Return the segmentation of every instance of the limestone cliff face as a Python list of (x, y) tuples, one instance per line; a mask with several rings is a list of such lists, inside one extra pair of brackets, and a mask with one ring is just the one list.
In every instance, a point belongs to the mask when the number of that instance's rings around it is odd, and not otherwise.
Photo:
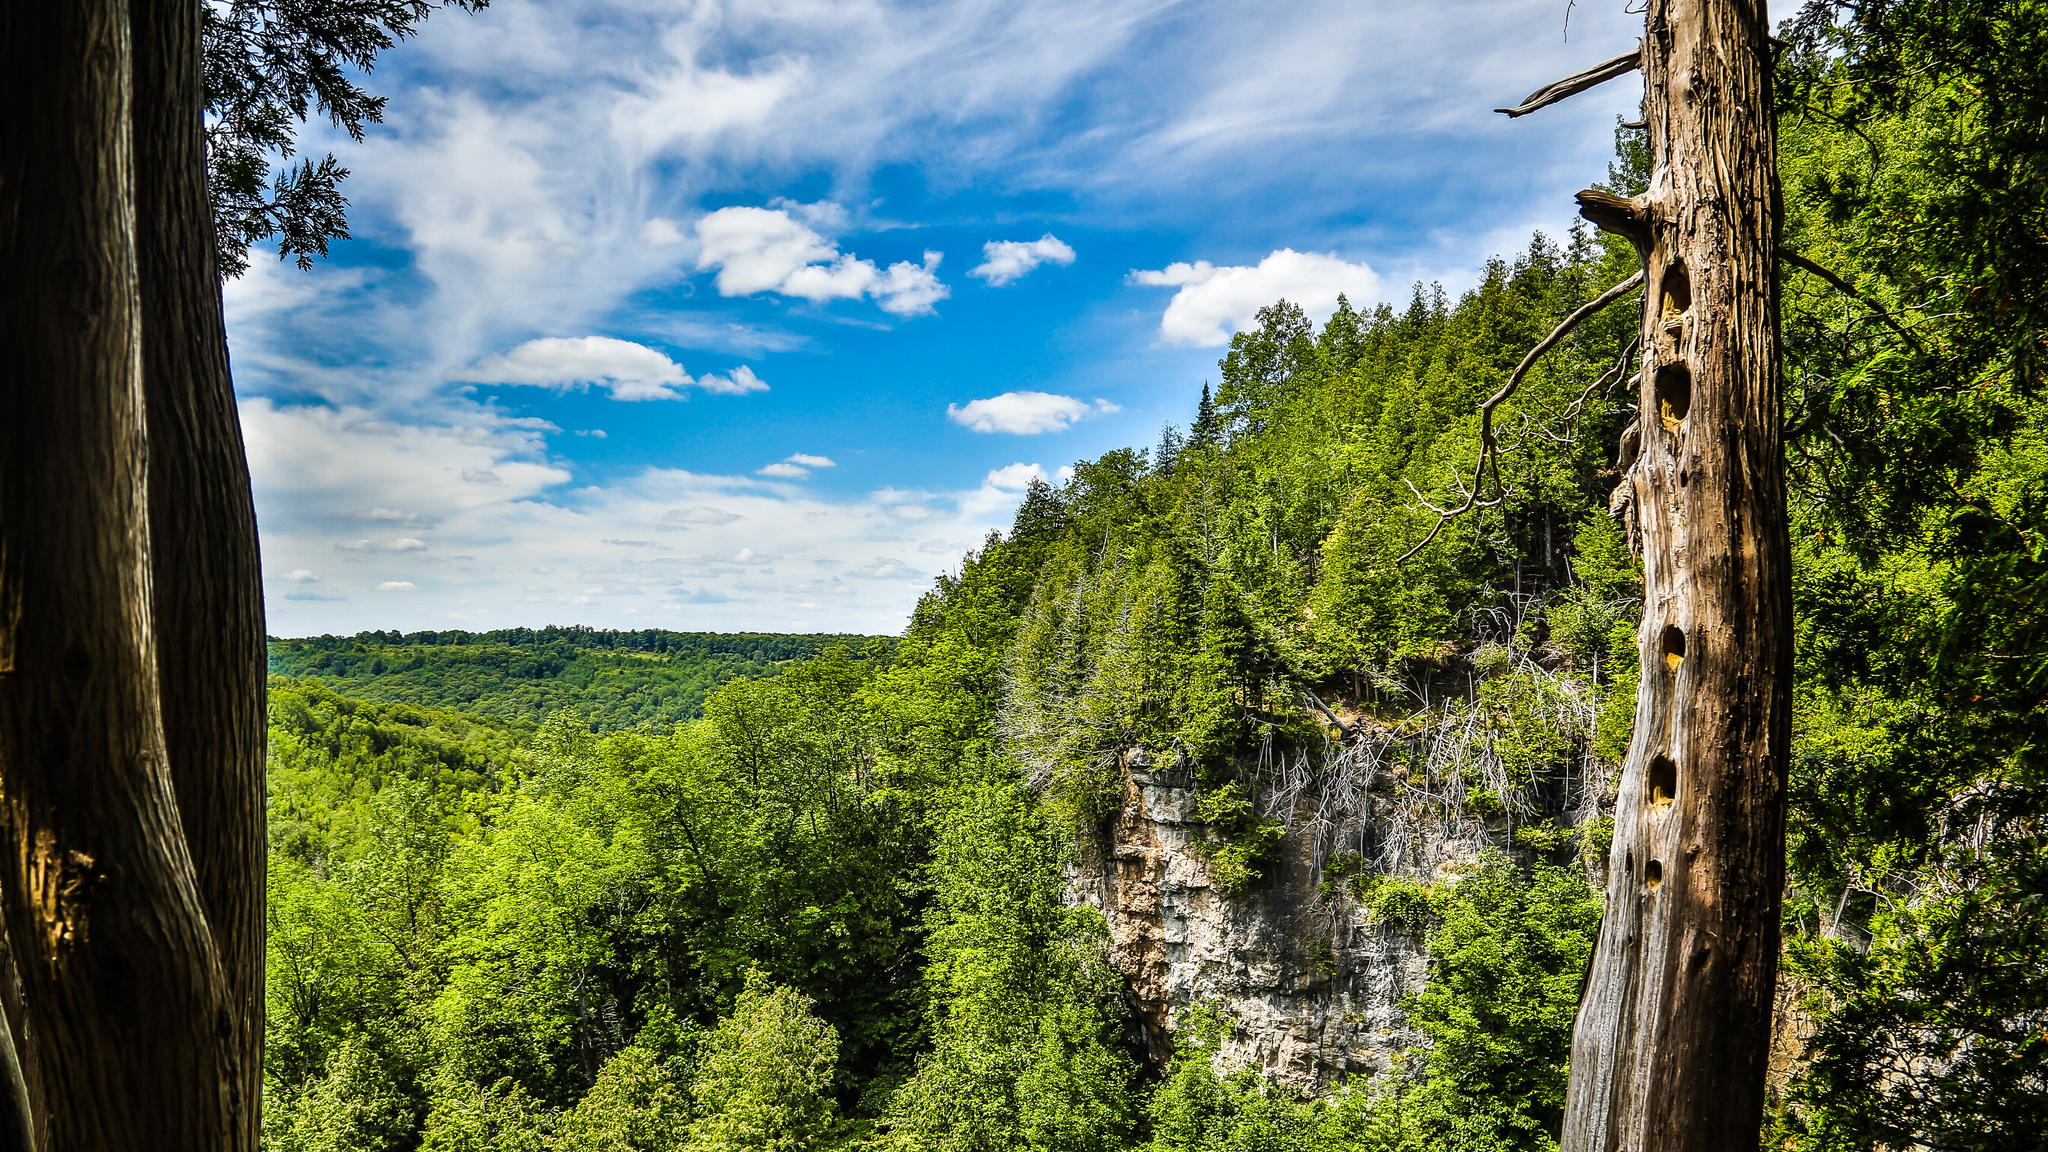
[(1150, 1056), (1159, 1062), (1171, 1055), (1171, 1037), (1180, 1015), (1192, 1002), (1214, 1003), (1236, 1023), (1218, 1057), (1223, 1067), (1256, 1067), (1282, 1084), (1309, 1091), (1389, 1069), (1394, 1055), (1421, 1042), (1400, 1006), (1427, 978), (1426, 956), (1420, 935), (1405, 926), (1380, 921), (1341, 880), (1326, 883), (1325, 864), (1344, 852), (1417, 880), (1432, 881), (1455, 873), (1503, 835), (1475, 818), (1417, 821), (1395, 799), (1352, 796), (1350, 805), (1330, 803), (1338, 778), (1309, 779), (1263, 806), (1289, 829), (1257, 880), (1236, 894), (1219, 888), (1203, 848), (1210, 834), (1199, 814), (1193, 781), (1177, 770), (1153, 770), (1140, 758), (1125, 768), (1122, 809), (1079, 850), (1070, 878), (1072, 899), (1100, 909), (1108, 923), (1113, 962), (1130, 982)]

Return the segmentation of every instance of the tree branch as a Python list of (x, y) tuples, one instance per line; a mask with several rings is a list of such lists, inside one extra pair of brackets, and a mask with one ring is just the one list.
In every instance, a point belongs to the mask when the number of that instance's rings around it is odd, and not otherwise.
[(1641, 56), (1639, 48), (1603, 62), (1539, 89), (1528, 96), (1516, 107), (1493, 109), (1498, 113), (1514, 118), (1532, 113), (1638, 69)]
[(1396, 559), (1395, 564), (1404, 563), (1434, 540), (1446, 523), (1479, 507), (1499, 503), (1500, 498), (1484, 503), (1479, 498), (1487, 471), (1493, 469), (1497, 486), (1499, 479), (1496, 459), (1498, 444), (1493, 429), (1494, 413), (1498, 406), (1514, 395), (1526, 375), (1538, 359), (1580, 323), (1641, 286), (1644, 281), (1644, 272), (1638, 271), (1568, 315), (1526, 354), (1500, 389), (1483, 402), (1479, 409), (1481, 441), (1480, 453), (1471, 485), (1462, 504), (1448, 510), (1436, 508), (1425, 500), (1423, 505), (1438, 514), (1438, 521), (1424, 538)]
[(1821, 278), (1840, 291), (1862, 303), (1873, 311), (1885, 324), (1919, 351), (1926, 352), (1924, 344), (1910, 331), (1903, 326), (1883, 307), (1843, 277), (1797, 252), (1781, 246), (1776, 253), (1780, 259)]

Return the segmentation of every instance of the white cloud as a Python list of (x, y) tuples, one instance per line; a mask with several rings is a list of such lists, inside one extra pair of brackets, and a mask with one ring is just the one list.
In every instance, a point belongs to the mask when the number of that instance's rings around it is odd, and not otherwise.
[(984, 244), (984, 262), (968, 274), (983, 279), (992, 286), (1002, 286), (1015, 281), (1043, 264), (1071, 265), (1075, 258), (1075, 250), (1048, 232), (1035, 241), (991, 241)]
[(416, 528), (432, 528), (439, 522), (436, 518), (416, 512), (393, 508), (376, 507), (340, 515), (339, 519)]
[(836, 462), (830, 458), (820, 455), (804, 453), (794, 453), (780, 461), (769, 464), (757, 470), (757, 475), (786, 479), (805, 479), (812, 469), (836, 467)]
[[(693, 380), (678, 362), (659, 350), (635, 342), (604, 336), (574, 338), (550, 337), (526, 341), (505, 353), (488, 357), (450, 376), (468, 382), (552, 387), (558, 390), (602, 386), (620, 401), (677, 400), (685, 398), (680, 389), (691, 385), (715, 394), (738, 395), (768, 390), (768, 385), (744, 364), (723, 375), (706, 375)], [(603, 438), (602, 429), (576, 433)]]
[(606, 387), (617, 400), (682, 399), (679, 389), (691, 383), (682, 366), (662, 352), (633, 342), (600, 335), (576, 338), (553, 337), (530, 340), (505, 353), (485, 358), (459, 376), (471, 382), (540, 386), (564, 389), (596, 385)]
[[(984, 484), (957, 490), (892, 489), (841, 496), (750, 475), (709, 475), (659, 467), (588, 486), (550, 461), (539, 431), (504, 421), (478, 405), (464, 424), (387, 421), (359, 409), (278, 405), (256, 398), (242, 403), (270, 572), (271, 628), (280, 636), (445, 626), (456, 614), (488, 610), (494, 626), (581, 622), (598, 627), (666, 627), (686, 630), (897, 631), (931, 577), (950, 568), (991, 530), (1008, 524), (1021, 493)], [(402, 554), (405, 568), (393, 571), (398, 554), (335, 548), (360, 537), (361, 527), (340, 512), (397, 507), (438, 520), (427, 549)], [(822, 453), (794, 453), (790, 468), (821, 467)]]
[(694, 383), (699, 388), (710, 393), (724, 395), (741, 395), (769, 390), (769, 386), (756, 375), (750, 367), (741, 364), (723, 376), (708, 374), (697, 377)]
[(287, 582), (303, 584), (318, 583), (321, 578), (309, 569), (299, 568), (289, 572), (282, 578)]
[(1355, 305), (1377, 298), (1381, 279), (1368, 264), (1347, 262), (1331, 254), (1305, 253), (1282, 247), (1252, 266), (1217, 266), (1205, 261), (1175, 263), (1160, 271), (1132, 270), (1129, 278), (1138, 285), (1178, 287), (1159, 324), (1162, 337), (1170, 343), (1189, 345), (1218, 345), (1228, 342), (1230, 332), (1250, 325), (1258, 309), (1284, 299), (1302, 307), (1310, 316), (1319, 319), (1334, 310), (1339, 294), (1348, 295)]
[(335, 548), (342, 551), (359, 552), (403, 553), (425, 550), (428, 544), (415, 537), (375, 540), (365, 538), (336, 542)]
[(904, 316), (928, 313), (950, 290), (935, 275), (943, 254), (925, 250), (922, 265), (900, 261), (883, 270), (873, 262), (841, 251), (798, 215), (813, 221), (833, 219), (833, 213), (814, 205), (787, 205), (773, 208), (737, 206), (719, 209), (700, 218), (696, 224), (699, 269), (716, 269), (715, 285), (722, 296), (744, 296), (767, 292), (819, 302), (870, 297), (885, 311)]
[(745, 518), (741, 515), (722, 509), (699, 505), (669, 509), (659, 516), (655, 523), (664, 528), (681, 528), (705, 526), (713, 527), (722, 526)]
[(987, 485), (998, 490), (1020, 492), (1026, 490), (1033, 481), (1044, 482), (1050, 480), (1043, 467), (1036, 463), (1018, 462), (990, 471), (984, 480)]
[(974, 400), (962, 405), (948, 405), (947, 414), (953, 421), (976, 432), (991, 433), (1034, 434), (1064, 430), (1081, 421), (1119, 411), (1118, 406), (1099, 399), (1091, 402), (1073, 397), (1036, 391), (1013, 391), (991, 397)]

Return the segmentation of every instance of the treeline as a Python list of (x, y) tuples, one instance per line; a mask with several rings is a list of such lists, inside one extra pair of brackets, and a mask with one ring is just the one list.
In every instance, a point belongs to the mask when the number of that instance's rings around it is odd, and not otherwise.
[[(1571, 1016), (1596, 920), (1608, 792), (1630, 729), (1639, 589), (1625, 509), (1609, 509), (1633, 401), (1624, 351), (1636, 324), (1619, 310), (1573, 332), (1496, 414), (1503, 450), (1470, 513), (1437, 522), (1474, 484), (1478, 406), (1557, 319), (1633, 270), (1634, 255), (1580, 234), (1489, 264), (1472, 292), (1311, 319), (1279, 304), (1234, 339), (1215, 382), (1153, 449), (1114, 452), (1028, 494), (1014, 523), (929, 592), (894, 646), (829, 648), (772, 676), (731, 678), (704, 698), (701, 716), (634, 728), (566, 716), (514, 730), (287, 685), (275, 705), (267, 1141), (277, 1150), (866, 1149), (929, 1152), (1372, 1152), (1554, 1148)], [(1776, 1073), (1769, 1146), (1801, 1152), (1919, 1147), (2024, 1152), (2048, 1129), (2048, 794), (2040, 717), (2048, 700), (2048, 401), (2048, 5), (1878, 0), (1852, 25), (1817, 18), (1785, 28), (1783, 151), (1788, 245), (1856, 289), (1789, 271), (1784, 303), (1799, 644), (1783, 1065)], [(1275, 800), (1274, 764), (1356, 788), (1377, 819), (1463, 821), (1500, 845), (1443, 872), (1417, 876), (1383, 843), (1329, 854), (1319, 896), (1422, 943), (1431, 975), (1407, 1014), (1424, 1041), (1388, 1074), (1308, 1097), (1212, 1059), (1239, 1023), (1200, 1003), (1176, 1007), (1174, 1058), (1147, 1061), (1101, 915), (1072, 901), (1069, 870), (1121, 805), (1134, 762), (1192, 777), (1206, 824), (1200, 864), (1235, 900), (1261, 900), (1292, 814)], [(1624, 130), (1615, 190), (1641, 186)]]
[(530, 729), (548, 715), (567, 708), (604, 731), (644, 725), (671, 726), (697, 716), (704, 697), (718, 685), (736, 677), (758, 675), (776, 665), (813, 656), (832, 644), (867, 643), (869, 638), (829, 634), (683, 633), (649, 629), (629, 632), (559, 627), (470, 633), (461, 631), (372, 631), (350, 636), (271, 640), (268, 650), (272, 675), (313, 678), (358, 698), (464, 711)]

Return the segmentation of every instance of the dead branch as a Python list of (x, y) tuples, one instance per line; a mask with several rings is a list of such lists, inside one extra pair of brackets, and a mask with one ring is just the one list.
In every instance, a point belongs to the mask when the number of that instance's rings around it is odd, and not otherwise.
[(1840, 291), (1869, 307), (1885, 324), (1919, 351), (1925, 352), (1926, 348), (1914, 334), (1899, 323), (1886, 309), (1839, 274), (1790, 249), (1781, 246), (1777, 253), (1780, 259), (1821, 278)]
[(1498, 406), (1514, 395), (1523, 379), (1539, 358), (1584, 320), (1643, 285), (1644, 273), (1638, 271), (1569, 314), (1525, 355), (1504, 385), (1484, 402), (1479, 408), (1481, 441), (1480, 453), (1471, 484), (1462, 503), (1451, 509), (1439, 509), (1424, 499), (1423, 506), (1437, 513), (1439, 519), (1426, 536), (1396, 559), (1395, 564), (1404, 563), (1433, 541), (1447, 522), (1480, 507), (1500, 503), (1500, 497), (1486, 503), (1479, 499), (1487, 472), (1491, 469), (1499, 487), (1497, 460), (1498, 443), (1493, 430), (1494, 413)]
[(1638, 69), (1640, 65), (1640, 48), (1598, 64), (1539, 89), (1529, 95), (1517, 106), (1510, 108), (1496, 108), (1495, 111), (1513, 118), (1529, 114)]

